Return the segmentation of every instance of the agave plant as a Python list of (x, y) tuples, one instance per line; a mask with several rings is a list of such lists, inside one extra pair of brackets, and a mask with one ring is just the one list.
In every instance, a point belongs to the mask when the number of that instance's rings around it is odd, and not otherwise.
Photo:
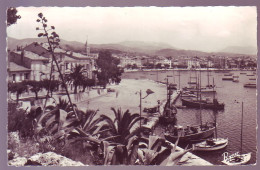
[(101, 115), (100, 117), (100, 121), (104, 121), (106, 122), (108, 127), (110, 128), (111, 136), (103, 140), (112, 141), (110, 142), (120, 143), (124, 145), (126, 145), (129, 139), (135, 135), (139, 134), (141, 130), (141, 129), (138, 125), (137, 127), (137, 123), (143, 119), (145, 118), (141, 117), (140, 116), (140, 115), (136, 113), (135, 114), (131, 114), (128, 109), (124, 112), (121, 111), (121, 109), (115, 110), (115, 108), (111, 108), (115, 116), (115, 118), (113, 121), (109, 116), (105, 115)]
[(177, 141), (174, 145), (164, 139), (157, 136), (149, 136), (149, 138), (146, 138), (134, 136), (131, 137), (126, 145), (111, 143), (104, 141), (101, 143), (102, 151), (103, 149), (104, 163), (106, 165), (116, 165), (120, 164), (129, 165), (159, 165), (168, 166), (177, 165), (177, 164), (184, 154), (190, 150), (176, 151)]

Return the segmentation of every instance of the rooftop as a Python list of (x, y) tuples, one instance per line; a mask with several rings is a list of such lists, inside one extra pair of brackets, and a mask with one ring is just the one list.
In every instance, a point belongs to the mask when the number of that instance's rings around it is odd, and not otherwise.
[[(56, 53), (66, 53), (66, 51), (60, 48), (55, 48), (54, 51)], [(45, 44), (40, 45), (47, 50), (48, 50), (49, 44), (47, 43), (43, 43)]]
[(66, 55), (65, 54), (64, 61), (77, 61), (77, 60), (73, 58)]
[(24, 56), (32, 60), (45, 60), (47, 61), (50, 60), (37, 54), (29, 51), (24, 51)]
[(20, 71), (30, 71), (30, 69), (24, 67), (13, 62), (9, 62), (11, 63), (7, 66), (9, 66), (9, 71), (12, 71), (14, 72), (17, 71), (15, 72)]

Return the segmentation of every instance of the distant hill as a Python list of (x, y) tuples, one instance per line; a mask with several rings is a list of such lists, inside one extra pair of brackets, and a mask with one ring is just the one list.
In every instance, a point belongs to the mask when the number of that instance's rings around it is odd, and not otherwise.
[[(98, 52), (101, 50), (106, 49), (114, 53), (127, 53), (139, 55), (148, 55), (155, 56), (153, 55), (167, 56), (165, 57), (172, 56), (207, 56), (216, 55), (237, 56), (243, 54), (255, 54), (256, 49), (247, 47), (229, 47), (218, 52), (210, 53), (192, 50), (188, 50), (178, 49), (170, 45), (163, 43), (148, 42), (138, 41), (124, 41), (124, 42), (105, 44), (88, 44), (91, 48), (91, 52)], [(46, 38), (37, 38), (17, 39), (9, 37), (7, 41), (8, 48), (13, 51), (17, 46), (21, 46), (25, 47), (33, 42), (46, 42)], [(74, 41), (69, 41), (61, 39), (60, 47), (67, 51), (81, 52), (85, 51), (85, 44), (80, 42)]]
[(156, 55), (169, 56), (206, 56), (210, 54), (210, 53), (203, 52), (199, 51), (189, 50), (171, 49), (163, 49), (158, 51), (157, 50)]
[(240, 46), (228, 46), (230, 47), (226, 47), (226, 48), (219, 51), (220, 52), (232, 53), (241, 54), (256, 55), (257, 53), (257, 48), (252, 46), (248, 46), (244, 47)]

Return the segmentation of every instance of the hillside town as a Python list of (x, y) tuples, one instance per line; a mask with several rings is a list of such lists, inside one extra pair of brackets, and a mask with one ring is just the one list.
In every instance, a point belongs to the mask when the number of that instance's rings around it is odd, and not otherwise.
[[(126, 71), (136, 70), (155, 69), (203, 69), (207, 68), (214, 69), (230, 69), (237, 70), (241, 69), (254, 70), (256, 69), (256, 57), (248, 55), (238, 55), (237, 57), (223, 56), (169, 56), (168, 57), (162, 56), (136, 55), (121, 52), (120, 54), (113, 53), (112, 56), (120, 60), (119, 67), (123, 68)], [(16, 50), (8, 51), (8, 81), (13, 82), (20, 82), (24, 80), (34, 80), (38, 81), (49, 78), (51, 65), (51, 55), (48, 51), (46, 44), (42, 43), (34, 42), (24, 47), (17, 46)], [(93, 72), (97, 70), (96, 61), (98, 57), (98, 53), (91, 53), (91, 51), (87, 41), (85, 42), (85, 51), (81, 53), (72, 51), (65, 51), (64, 49), (60, 48), (55, 49), (55, 53), (59, 62), (61, 70), (64, 75), (69, 74), (76, 65), (83, 65), (86, 70), (85, 76), (91, 79), (96, 77)], [(59, 79), (57, 68), (54, 67), (53, 77), (54, 81)]]
[[(46, 44), (34, 42), (30, 44), (25, 47), (17, 47), (17, 49), (12, 51), (8, 51), (8, 82), (20, 82), (24, 80), (31, 80), (40, 81), (49, 78), (51, 70), (52, 65), (51, 58), (51, 54), (48, 50)], [(86, 71), (85, 74), (86, 77), (92, 79), (94, 75), (93, 73), (96, 69), (95, 62), (98, 57), (98, 53), (90, 53), (90, 49), (86, 41), (85, 49), (85, 53), (82, 54), (71, 51), (66, 51), (60, 48), (56, 48), (54, 52), (57, 58), (61, 71), (63, 75), (69, 74), (76, 65), (82, 65)], [(59, 80), (59, 76), (58, 74), (57, 67), (53, 66), (53, 70), (52, 79), (55, 80)]]
[(120, 66), (127, 70), (136, 69), (189, 69), (187, 70), (194, 69), (204, 69), (202, 68), (221, 69), (256, 69), (256, 57), (252, 56), (244, 55), (238, 55), (237, 57), (223, 56), (214, 56), (216, 55), (208, 56), (171, 56), (167, 57), (163, 56), (140, 56), (124, 54), (119, 55), (115, 54), (114, 57), (120, 58)]

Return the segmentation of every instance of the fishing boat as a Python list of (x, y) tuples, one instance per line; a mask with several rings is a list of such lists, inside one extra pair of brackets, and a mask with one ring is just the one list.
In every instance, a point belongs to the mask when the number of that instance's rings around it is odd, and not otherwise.
[(249, 80), (256, 80), (256, 78), (249, 78)]
[(166, 83), (167, 91), (167, 97), (166, 104), (164, 106), (163, 112), (159, 117), (159, 123), (166, 125), (171, 124), (175, 124), (177, 119), (176, 120), (177, 108), (173, 105), (173, 101), (171, 101), (171, 95), (173, 94), (173, 90), (177, 90), (176, 85), (172, 84), (168, 84), (168, 78), (167, 81), (167, 85)]
[(247, 88), (256, 88), (256, 83), (248, 83), (244, 84), (244, 87)]
[(194, 108), (199, 108), (201, 107), (203, 109), (210, 109), (223, 110), (225, 105), (223, 104), (225, 103), (219, 103), (217, 99), (213, 99), (213, 102), (208, 100), (209, 99), (203, 100), (204, 99), (198, 100), (200, 99), (195, 99), (191, 98), (187, 99), (182, 98), (181, 101), (182, 101), (182, 105), (187, 107)]
[[(193, 144), (193, 146), (192, 146), (194, 150), (199, 151), (214, 151), (219, 150), (225, 148), (228, 144), (228, 138), (219, 138), (217, 135), (217, 127), (215, 127), (215, 137), (213, 138), (206, 139), (206, 140), (199, 143)], [(216, 110), (214, 111), (213, 112), (215, 119), (215, 124), (217, 124), (217, 112)], [(214, 80), (213, 81), (214, 83)]]
[[(192, 108), (212, 109), (217, 110), (223, 110), (224, 108), (224, 103), (219, 103), (217, 99), (214, 98), (211, 102), (209, 98), (206, 98), (206, 100), (201, 98), (201, 94), (203, 90), (204, 91), (202, 87), (201, 89), (201, 83), (202, 82), (200, 82), (197, 89), (195, 91), (193, 90), (189, 90), (192, 92), (196, 92), (197, 94), (197, 98), (183, 98), (181, 99), (183, 107), (184, 106), (186, 106)], [(207, 89), (210, 90), (211, 90), (215, 96), (215, 88), (214, 90), (215, 85), (212, 85), (212, 89)], [(201, 81), (201, 77), (200, 80)]]
[(178, 138), (179, 135), (179, 139), (180, 143), (189, 143), (194, 141), (198, 141), (207, 139), (207, 138), (212, 136), (216, 127), (216, 124), (211, 122), (201, 125), (187, 126), (188, 127), (184, 128), (181, 126), (173, 126), (175, 127), (164, 134), (164, 135), (166, 139), (172, 142), (175, 142)]
[(243, 103), (242, 101), (242, 106), (241, 123), (241, 138), (240, 143), (241, 141), (240, 151), (230, 155), (229, 154), (228, 152), (223, 153), (223, 156), (224, 158), (222, 162), (223, 163), (227, 165), (241, 165), (245, 164), (249, 162), (251, 158), (251, 152), (243, 154), (242, 153), (242, 145), (243, 129)]
[(205, 141), (195, 144), (193, 144), (193, 149), (197, 151), (214, 151), (219, 150), (225, 148), (228, 144), (228, 139), (226, 138), (209, 138), (211, 139), (206, 139)]
[(233, 81), (233, 77), (223, 77), (222, 80), (228, 80)]

